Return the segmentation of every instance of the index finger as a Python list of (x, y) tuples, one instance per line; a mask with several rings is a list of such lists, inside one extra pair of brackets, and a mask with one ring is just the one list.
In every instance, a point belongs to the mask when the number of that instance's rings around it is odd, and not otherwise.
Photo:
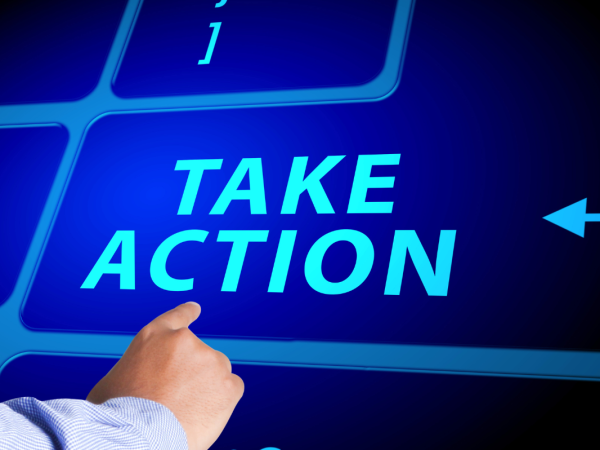
[(153, 324), (175, 330), (187, 327), (199, 317), (201, 310), (200, 304), (193, 302), (189, 302), (180, 305), (175, 308), (164, 313), (152, 321)]

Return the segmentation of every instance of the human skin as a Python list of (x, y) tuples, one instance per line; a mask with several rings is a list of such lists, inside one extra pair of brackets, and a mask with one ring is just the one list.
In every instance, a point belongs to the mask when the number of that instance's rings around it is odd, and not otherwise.
[(221, 433), (244, 392), (244, 384), (240, 377), (232, 373), (231, 363), (224, 354), (211, 348), (195, 336), (187, 327), (200, 316), (200, 305), (191, 301), (163, 314), (144, 327), (135, 337), (122, 357), (104, 378), (92, 389), (87, 398), (89, 402), (100, 404), (112, 398), (123, 397), (135, 397), (148, 399), (159, 403), (170, 409), (185, 430), (190, 450), (206, 450), (213, 444)]

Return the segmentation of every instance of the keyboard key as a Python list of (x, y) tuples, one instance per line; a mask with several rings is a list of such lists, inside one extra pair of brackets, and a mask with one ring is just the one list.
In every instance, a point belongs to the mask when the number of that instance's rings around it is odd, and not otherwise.
[[(12, 360), (7, 364), (0, 374), (0, 402), (22, 397), (33, 397), (43, 401), (60, 398), (86, 399), (88, 393), (103, 376), (113, 367), (117, 360), (113, 358), (98, 358), (66, 356), (56, 356), (33, 354), (28, 354)], [(38, 376), (43, 373), (43, 377)]]
[[(419, 135), (428, 145), (415, 145), (411, 133), (399, 133), (397, 118), (403, 98), (394, 95), (383, 102), (348, 105), (329, 105), (107, 116), (96, 122), (88, 133), (23, 311), (24, 323), (35, 328), (134, 333), (164, 311), (186, 301), (199, 301), (204, 309), (200, 320), (191, 327), (195, 333), (210, 335), (353, 341), (562, 348), (598, 348), (596, 314), (600, 312), (595, 264), (583, 264), (595, 258), (594, 241), (600, 234), (589, 233), (583, 246), (555, 240), (578, 238), (557, 233), (556, 227), (542, 220), (548, 206), (538, 205), (532, 210), (531, 198), (542, 198), (547, 189), (555, 189), (552, 176), (533, 185), (527, 171), (515, 172), (512, 157), (494, 158), (495, 181), (491, 183), (485, 154), (465, 147), (441, 152), (437, 135)], [(545, 161), (549, 171), (560, 169), (561, 159)], [(373, 166), (364, 166), (370, 155), (381, 155)], [(551, 251), (550, 242), (562, 248), (559, 257)], [(511, 174), (509, 191), (502, 181), (507, 173)], [(519, 218), (500, 221), (498, 216)]]
[[(385, 61), (397, 0), (368, 1), (318, 0), (264, 0), (215, 2), (190, 0), (145, 0), (114, 84), (114, 91), (121, 97), (153, 96), (177, 94), (196, 94), (361, 85), (375, 78), (381, 71)], [(407, 0), (400, 0), (406, 9)]]
[(81, 98), (90, 93), (97, 83), (127, 0), (66, 0), (60, 1), (20, 0), (3, 2), (0, 8), (0, 59), (2, 66), (0, 73), (0, 104), (73, 100)]
[(46, 126), (42, 127), (0, 128), (0, 255), (0, 302), (4, 302), (12, 292), (53, 181), (68, 138), (66, 130), (59, 126)]
[[(571, 447), (584, 448), (597, 437), (595, 432), (600, 415), (596, 406), (600, 398), (600, 384), (585, 382), (401, 373), (239, 365), (233, 364), (233, 371), (245, 381), (245, 392), (223, 432), (212, 448), (219, 450), (260, 450), (271, 448), (286, 450), (312, 450), (390, 448), (430, 449), (449, 448), (472, 449), (491, 448), (533, 448), (550, 436), (555, 440), (567, 441)], [(115, 359), (35, 355), (26, 355), (11, 361), (0, 375), (0, 401), (27, 396), (45, 400), (57, 398), (85, 398), (92, 387), (114, 366)]]

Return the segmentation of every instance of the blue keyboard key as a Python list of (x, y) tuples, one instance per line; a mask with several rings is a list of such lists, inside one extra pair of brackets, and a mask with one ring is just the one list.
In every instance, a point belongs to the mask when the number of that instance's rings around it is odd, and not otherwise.
[[(551, 208), (541, 203), (532, 210), (531, 198), (539, 198), (555, 185), (551, 176), (533, 186), (527, 170), (514, 175), (513, 156), (495, 160), (497, 174), (512, 173), (509, 191), (503, 182), (489, 182), (484, 153), (462, 147), (445, 153), (443, 136), (427, 134), (427, 145), (415, 146), (410, 133), (399, 133), (396, 116), (404, 105), (399, 95), (381, 102), (346, 105), (233, 109), (105, 116), (93, 124), (87, 135), (23, 311), (23, 321), (33, 328), (135, 333), (163, 311), (190, 300), (203, 304), (203, 314), (191, 330), (204, 335), (380, 342), (598, 349), (597, 341), (585, 337), (597, 334), (596, 312), (600, 310), (594, 264), (582, 264), (594, 256), (594, 245), (565, 245), (560, 258), (548, 258), (548, 243), (557, 239), (557, 229), (541, 219)], [(386, 155), (387, 163), (381, 163), (356, 170), (367, 155)], [(294, 187), (311, 172), (320, 183), (303, 192)], [(548, 170), (560, 170), (561, 159), (547, 160)], [(348, 209), (364, 202), (380, 212)], [(201, 175), (192, 165), (200, 159), (207, 165)], [(417, 237), (406, 252), (407, 235)], [(596, 242), (592, 232), (585, 242)], [(547, 283), (548, 274), (555, 274), (552, 283)], [(500, 221), (498, 216), (520, 218)]]
[[(600, 384), (588, 382), (520, 379), (429, 374), (408, 374), (384, 372), (239, 365), (234, 363), (233, 372), (241, 376), (245, 384), (245, 393), (220, 437), (211, 448), (218, 450), (306, 450), (398, 448), (419, 449), (459, 448), (463, 449), (499, 448), (533, 448), (550, 435), (555, 439), (563, 439), (576, 448), (586, 448), (590, 440), (596, 439), (595, 429), (600, 415), (595, 407), (600, 399)], [(110, 370), (117, 360), (105, 358), (96, 359), (67, 356), (27, 355), (11, 361), (0, 375), (0, 402), (17, 397), (31, 396), (43, 400), (58, 398), (85, 398), (94, 385)]]
[(73, 100), (78, 99), (90, 93), (97, 83), (127, 0), (65, 0), (61, 1), (21, 0), (2, 3), (0, 7), (0, 104)]
[(362, 85), (372, 80), (381, 72), (386, 58), (397, 0), (368, 1), (320, 0), (259, 0), (247, 1), (145, 0), (114, 84), (114, 91), (121, 97), (134, 97), (179, 94), (195, 94)]
[(55, 175), (68, 138), (66, 130), (59, 126), (45, 126), (41, 127), (0, 128), (0, 255), (0, 302), (5, 301), (12, 292)]

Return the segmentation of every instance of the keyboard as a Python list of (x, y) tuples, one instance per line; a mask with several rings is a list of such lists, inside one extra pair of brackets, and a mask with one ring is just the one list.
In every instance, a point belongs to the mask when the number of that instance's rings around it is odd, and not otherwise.
[[(23, 354), (120, 356), (138, 329), (166, 310), (186, 301), (199, 301), (204, 311), (191, 330), (237, 363), (283, 367), (388, 371), (451, 373), (588, 380), (600, 378), (597, 254), (600, 232), (589, 222), (584, 240), (542, 218), (588, 196), (587, 212), (600, 211), (595, 174), (599, 163), (594, 126), (572, 112), (571, 98), (598, 97), (594, 74), (584, 58), (571, 62), (572, 72), (553, 62), (526, 65), (530, 55), (513, 34), (499, 40), (503, 15), (487, 17), (489, 28), (484, 30), (470, 17), (462, 17), (441, 2), (425, 3), (413, 24), (414, 0), (384, 0), (380, 2), (288, 1), (114, 0), (102, 2), (23, 2), (1, 14), (0, 135), (0, 209), (2, 213), (0, 302), (1, 363)], [(559, 29), (543, 28), (546, 45), (568, 60)], [(515, 27), (525, 31), (527, 24), (515, 17)]]

